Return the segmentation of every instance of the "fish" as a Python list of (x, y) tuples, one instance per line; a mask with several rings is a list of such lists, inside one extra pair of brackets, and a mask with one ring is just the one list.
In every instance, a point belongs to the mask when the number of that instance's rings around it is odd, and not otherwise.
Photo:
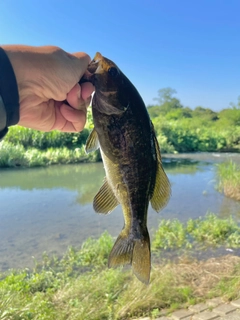
[(102, 186), (94, 198), (93, 203), (94, 210), (98, 213), (107, 214), (120, 204), (122, 208), (124, 219), (124, 225), (109, 255), (108, 266), (115, 267), (128, 264), (132, 266), (133, 273), (141, 282), (148, 284), (150, 280), (151, 260), (150, 239), (147, 227), (147, 218), (149, 202), (154, 210), (158, 212), (167, 204), (171, 194), (171, 186), (162, 165), (161, 153), (154, 129), (143, 100), (135, 87), (114, 62), (97, 52), (86, 72), (84, 81), (90, 81), (96, 89), (92, 101), (92, 112), (94, 127), (87, 140), (85, 149), (87, 153), (100, 149), (106, 175)]

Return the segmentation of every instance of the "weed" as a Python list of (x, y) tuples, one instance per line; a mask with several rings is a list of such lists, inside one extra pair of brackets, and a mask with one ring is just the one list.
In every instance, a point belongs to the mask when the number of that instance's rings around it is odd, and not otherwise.
[(219, 191), (223, 191), (225, 195), (236, 200), (240, 201), (240, 166), (232, 161), (231, 161), (215, 165), (217, 166), (217, 175), (218, 185), (217, 187)]
[(205, 217), (194, 220), (190, 219), (186, 224), (182, 223), (178, 220), (162, 220), (153, 240), (152, 246), (154, 250), (161, 249), (191, 248), (195, 244), (205, 246), (216, 246), (223, 245), (233, 247), (239, 247), (240, 241), (240, 228), (237, 224), (231, 217), (227, 219), (221, 219), (212, 213), (208, 213)]

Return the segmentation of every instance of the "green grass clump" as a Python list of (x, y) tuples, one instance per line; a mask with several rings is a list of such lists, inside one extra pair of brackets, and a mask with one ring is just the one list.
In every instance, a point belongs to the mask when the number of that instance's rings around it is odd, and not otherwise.
[(16, 166), (16, 164), (26, 165), (25, 149), (24, 148), (22, 145), (16, 145), (8, 143), (2, 142), (0, 142), (0, 167), (12, 167)]
[(239, 247), (240, 243), (240, 228), (236, 222), (231, 217), (227, 219), (221, 219), (212, 213), (208, 213), (204, 218), (200, 218), (195, 220), (191, 219), (185, 224), (180, 222), (179, 220), (162, 220), (157, 231), (156, 232), (153, 241), (152, 246), (154, 250), (161, 249), (191, 248), (193, 245), (210, 246), (221, 246), (219, 245), (234, 247)]
[(240, 228), (235, 221), (231, 217), (227, 219), (219, 219), (216, 215), (209, 213), (205, 218), (201, 218), (194, 220), (190, 219), (187, 224), (186, 230), (193, 238), (196, 242), (214, 246), (215, 245), (224, 245), (232, 247), (238, 247), (240, 244)]
[[(59, 148), (50, 148), (46, 150), (42, 151), (34, 148), (28, 148), (26, 151), (23, 146), (10, 143), (4, 141), (0, 143), (0, 167), (12, 167), (21, 166), (28, 167), (45, 166), (53, 164), (66, 164), (82, 162), (87, 160), (87, 158), (84, 147), (76, 148), (72, 150), (65, 147)], [(97, 160), (97, 154), (93, 154), (89, 160), (89, 161), (93, 161)]]
[(19, 126), (14, 126), (9, 128), (8, 134), (4, 137), (4, 141), (16, 145), (20, 144), (25, 148), (34, 148), (40, 150), (45, 150), (49, 148), (61, 148), (65, 147), (71, 149), (83, 146), (85, 144), (90, 131), (87, 127), (82, 132), (76, 133), (68, 133), (55, 130), (50, 132), (44, 132), (23, 127)]
[(223, 163), (217, 165), (217, 172), (218, 186), (218, 190), (223, 191), (225, 195), (236, 200), (240, 201), (240, 166), (232, 161), (227, 162)]
[(169, 249), (174, 248), (179, 248), (184, 246), (188, 244), (187, 239), (187, 235), (185, 226), (178, 220), (177, 219), (171, 220), (167, 220), (163, 219), (160, 223), (158, 229), (155, 234), (154, 239), (152, 246), (155, 248)]
[(227, 273), (226, 271), (224, 274), (220, 279), (220, 280), (214, 288), (212, 288), (211, 293), (215, 296), (223, 296), (228, 300), (233, 300), (237, 298), (239, 298), (240, 278), (240, 263), (234, 265), (232, 272)]

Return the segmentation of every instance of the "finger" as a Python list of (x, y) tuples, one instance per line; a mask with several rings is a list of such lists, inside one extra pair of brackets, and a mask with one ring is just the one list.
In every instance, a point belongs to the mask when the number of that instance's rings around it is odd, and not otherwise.
[(83, 100), (87, 100), (91, 95), (94, 91), (95, 89), (93, 85), (91, 84), (93, 83), (87, 82), (85, 84), (84, 82), (81, 86), (81, 96)]
[(79, 84), (76, 84), (70, 91), (67, 95), (67, 101), (70, 105), (71, 106), (74, 108), (78, 108), (80, 104), (81, 94), (81, 88)]
[(63, 131), (72, 132), (76, 132), (82, 131), (85, 125), (86, 121), (86, 112), (79, 110), (74, 109), (69, 106), (65, 104), (63, 104), (60, 106), (60, 110), (61, 114), (66, 121), (67, 122), (71, 123), (69, 124), (65, 123), (65, 125), (60, 129)]
[(93, 85), (90, 83), (83, 83), (81, 86), (78, 84), (75, 85), (70, 91), (67, 95), (67, 101), (71, 107), (81, 110), (85, 110), (86, 108), (90, 104), (91, 96), (92, 92), (93, 94), (94, 89)]
[(61, 130), (63, 132), (77, 132), (82, 131), (82, 129), (80, 130), (76, 130), (76, 129), (73, 123), (72, 123), (68, 121), (67, 120), (64, 126)]

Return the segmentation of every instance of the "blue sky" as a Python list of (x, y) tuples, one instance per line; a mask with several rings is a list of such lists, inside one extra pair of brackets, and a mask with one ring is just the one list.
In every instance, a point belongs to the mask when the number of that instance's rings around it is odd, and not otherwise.
[(116, 63), (134, 84), (139, 91), (147, 105), (154, 103), (153, 98), (157, 96), (158, 88), (171, 87), (177, 91), (176, 97), (180, 99), (183, 105), (193, 108), (200, 105), (215, 110), (219, 110), (229, 107), (229, 102), (236, 102), (240, 92), (240, 0), (103, 0), (99, 1), (93, 0), (86, 1), (62, 0), (6, 0), (0, 2), (0, 44), (57, 45), (70, 52), (86, 51), (92, 58), (97, 50)]

